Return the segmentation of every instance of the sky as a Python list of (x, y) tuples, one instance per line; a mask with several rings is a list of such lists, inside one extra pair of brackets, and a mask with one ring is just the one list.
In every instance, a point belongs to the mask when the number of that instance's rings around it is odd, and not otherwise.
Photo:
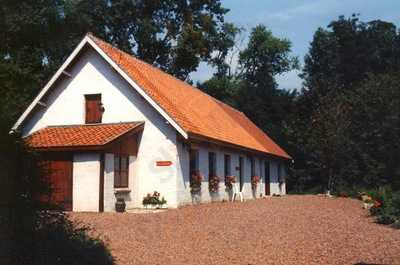
[[(259, 24), (263, 24), (269, 28), (275, 36), (289, 39), (292, 43), (292, 55), (297, 56), (302, 64), (304, 56), (307, 52), (314, 33), (318, 27), (326, 27), (331, 21), (335, 20), (341, 15), (348, 17), (355, 13), (360, 14), (360, 19), (365, 22), (378, 19), (388, 21), (400, 26), (400, 0), (221, 0), (224, 7), (230, 9), (229, 13), (225, 16), (225, 20), (246, 29), (247, 33), (255, 26)], [(302, 80), (298, 77), (299, 71), (292, 71), (276, 78), (280, 88), (285, 89), (296, 89), (301, 87)], [(206, 80), (212, 76), (213, 70), (205, 64), (201, 64), (199, 68), (196, 72), (191, 74), (191, 78), (195, 81), (202, 81)]]

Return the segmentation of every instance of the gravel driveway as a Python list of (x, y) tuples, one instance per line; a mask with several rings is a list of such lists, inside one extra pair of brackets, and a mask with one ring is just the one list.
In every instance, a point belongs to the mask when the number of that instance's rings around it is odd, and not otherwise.
[(108, 244), (118, 264), (400, 264), (400, 231), (375, 223), (361, 207), (360, 201), (342, 198), (326, 198), (314, 196), (287, 196), (279, 198), (270, 198), (231, 203), (214, 203), (192, 206), (188, 206), (159, 213), (140, 214), (126, 213), (122, 214), (110, 213), (71, 213), (72, 219), (86, 223), (93, 227), (93, 233), (99, 234)]

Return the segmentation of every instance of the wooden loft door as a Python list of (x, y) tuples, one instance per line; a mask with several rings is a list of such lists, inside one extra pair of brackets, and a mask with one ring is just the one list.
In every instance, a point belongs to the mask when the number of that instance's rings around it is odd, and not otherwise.
[(88, 94), (90, 95), (85, 95), (85, 123), (87, 124), (96, 123), (100, 123), (102, 122), (103, 108), (101, 101), (101, 94)]

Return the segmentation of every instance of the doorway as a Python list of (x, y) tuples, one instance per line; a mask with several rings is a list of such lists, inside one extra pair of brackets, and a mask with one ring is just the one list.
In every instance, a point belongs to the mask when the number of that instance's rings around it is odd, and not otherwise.
[(51, 187), (51, 191), (50, 195), (47, 199), (50, 203), (58, 206), (66, 211), (72, 211), (72, 155), (69, 153), (62, 153), (50, 152), (44, 155), (44, 159), (40, 163), (42, 172), (44, 179)]
[(239, 157), (239, 168), (238, 166), (239, 175), (240, 191), (242, 191), (243, 185), (243, 157)]
[(270, 195), (270, 165), (269, 161), (265, 161), (264, 164), (264, 168), (265, 184), (265, 195)]

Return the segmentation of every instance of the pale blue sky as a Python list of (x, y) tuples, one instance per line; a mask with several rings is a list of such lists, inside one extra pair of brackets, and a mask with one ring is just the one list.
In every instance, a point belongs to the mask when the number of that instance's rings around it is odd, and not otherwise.
[[(349, 16), (353, 13), (360, 13), (360, 20), (367, 21), (379, 19), (392, 22), (399, 26), (400, 22), (400, 0), (222, 0), (223, 6), (230, 9), (226, 17), (226, 21), (231, 22), (248, 30), (258, 24), (264, 24), (271, 30), (275, 36), (289, 39), (292, 43), (292, 54), (298, 56), (301, 62), (308, 50), (309, 44), (312, 39), (314, 33), (319, 26), (326, 27), (331, 21), (336, 19), (341, 15)], [(292, 89), (301, 87), (301, 80), (296, 72), (291, 72), (283, 76), (277, 78), (280, 88)], [(212, 74), (212, 69), (202, 63), (197, 72), (191, 75), (193, 80), (207, 80)]]

